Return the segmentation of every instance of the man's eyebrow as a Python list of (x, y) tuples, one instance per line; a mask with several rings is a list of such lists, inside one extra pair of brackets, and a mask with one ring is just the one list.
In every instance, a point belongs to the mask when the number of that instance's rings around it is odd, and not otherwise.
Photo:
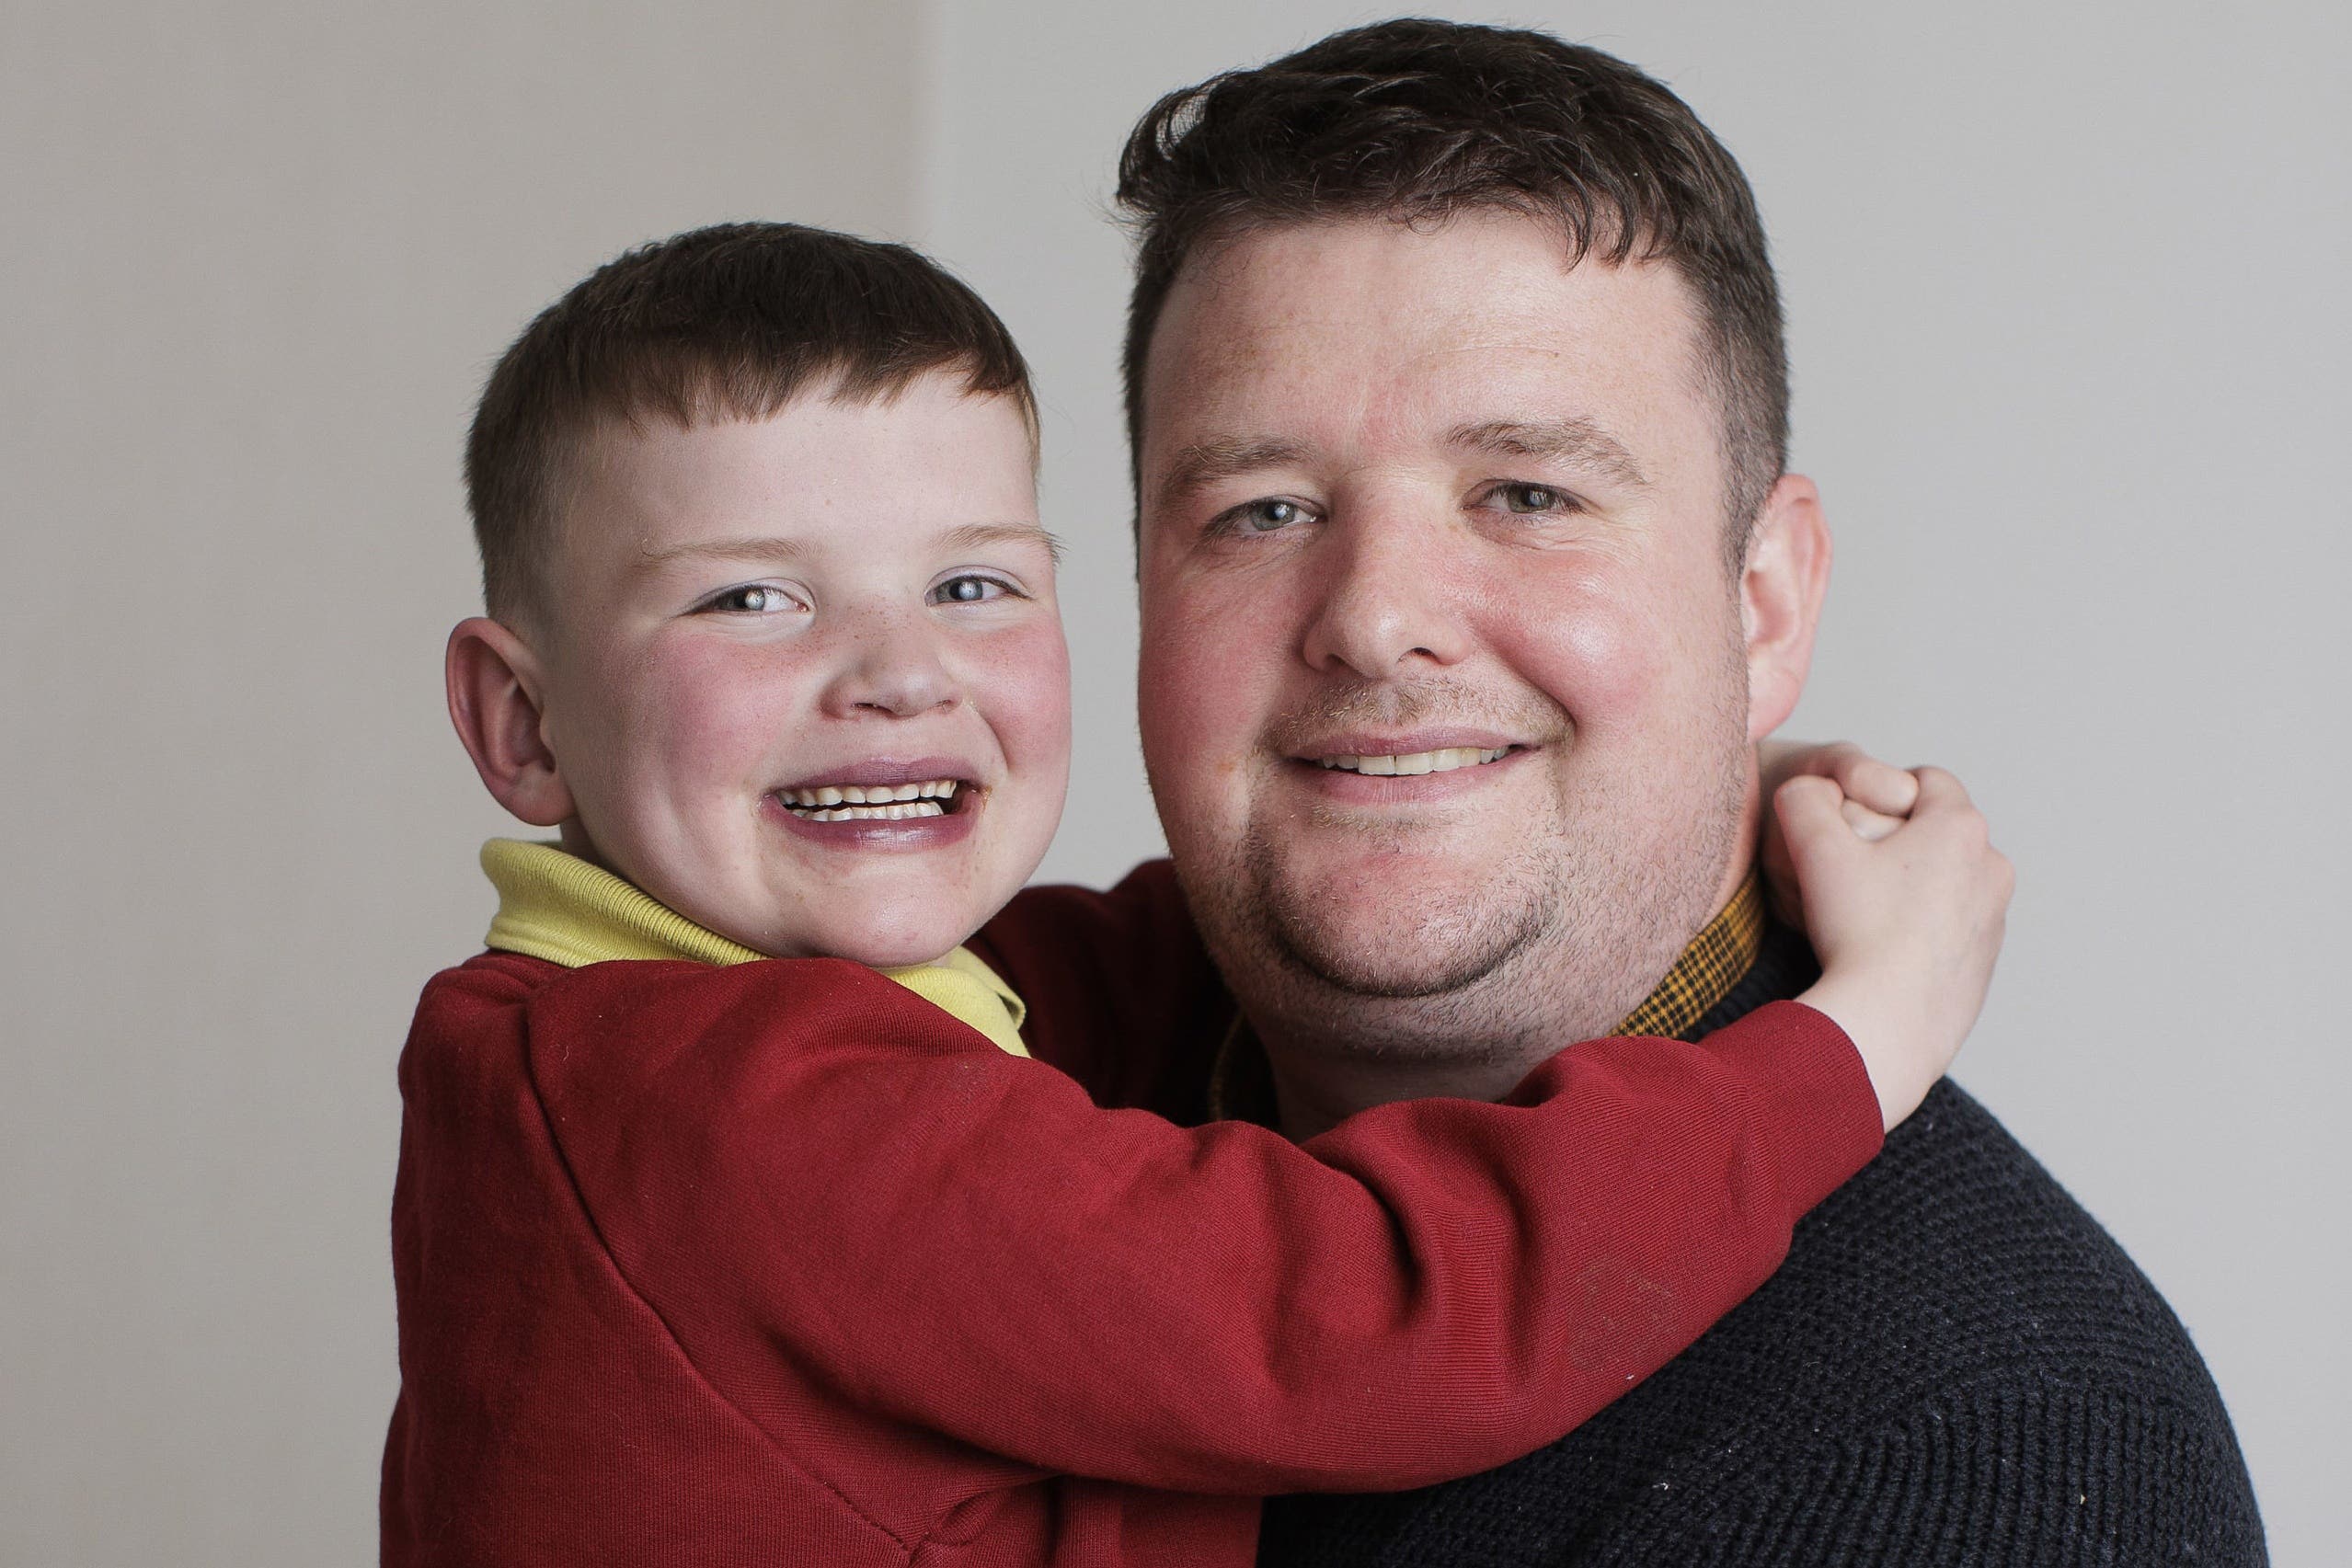
[(1528, 421), (1497, 420), (1457, 427), (1447, 434), (1447, 443), (1501, 456), (1536, 458), (1585, 467), (1632, 488), (1646, 488), (1649, 482), (1628, 448), (1600, 426), (1582, 418), (1557, 420)]
[(1305, 449), (1298, 443), (1278, 440), (1219, 439), (1187, 445), (1176, 453), (1155, 489), (1155, 498), (1162, 507), (1171, 506), (1188, 493), (1215, 483), (1263, 469), (1295, 463), (1303, 457)]

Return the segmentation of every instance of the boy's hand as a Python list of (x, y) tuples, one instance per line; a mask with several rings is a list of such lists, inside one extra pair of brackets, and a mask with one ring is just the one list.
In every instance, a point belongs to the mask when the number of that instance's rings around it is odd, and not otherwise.
[[(1760, 745), (1762, 796), (1773, 800), (1780, 786), (1793, 777), (1816, 776), (1830, 779), (1844, 793), (1841, 811), (1853, 830), (1873, 842), (1891, 833), (1911, 810), (1918, 797), (1919, 781), (1913, 773), (1876, 760), (1852, 742), (1823, 744), (1769, 739)], [(1776, 811), (1764, 812), (1761, 861), (1767, 893), (1775, 915), (1784, 924), (1802, 927), (1804, 919), (1797, 876)]]
[(1823, 967), (1822, 979), (1798, 999), (1828, 1014), (1842, 1027), (1862, 1053), (1889, 1130), (1911, 1112), (1945, 1070), (1980, 1011), (2002, 942), (2015, 874), (2008, 860), (1989, 844), (1987, 823), (1955, 776), (1937, 768), (1915, 773), (1916, 799), (1909, 814), (1873, 841), (1848, 821), (1844, 809), (1853, 803), (1830, 775), (1806, 771), (1785, 780), (1773, 797), (1802, 901), (1806, 929)]

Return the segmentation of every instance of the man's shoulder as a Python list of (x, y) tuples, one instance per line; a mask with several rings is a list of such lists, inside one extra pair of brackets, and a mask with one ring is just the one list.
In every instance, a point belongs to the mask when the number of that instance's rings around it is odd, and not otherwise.
[[(1285, 1500), (1269, 1509), (1265, 1562), (1639, 1563), (1697, 1559), (1736, 1563), (1945, 1560), (1899, 1531), (1940, 1530), (1956, 1561), (2043, 1562), (2047, 1532), (2068, 1530), (2123, 1551), (2115, 1561), (2171, 1561), (2179, 1552), (2134, 1557), (2150, 1528), (2168, 1532), (2192, 1561), (2259, 1561), (2260, 1531), (2228, 1419), (2200, 1357), (2161, 1296), (2114, 1241), (1978, 1102), (1946, 1083), (1892, 1137), (1877, 1160), (1800, 1223), (1781, 1271), (1674, 1361), (1560, 1443), (1485, 1475), (1396, 1498)], [(1975, 1533), (1997, 1528), (2013, 1531), (2006, 1557)]]
[[(2118, 1392), (2227, 1422), (2208, 1373), (2176, 1315), (2118, 1244), (1979, 1101), (1946, 1082), (1891, 1136), (1878, 1159), (1799, 1223), (1782, 1270), (1694, 1348), (1691, 1369), (1739, 1382), (1755, 1412), (1808, 1410), (1857, 1432), (1973, 1391)], [(1749, 1378), (1747, 1360), (1770, 1355), (1771, 1375)]]

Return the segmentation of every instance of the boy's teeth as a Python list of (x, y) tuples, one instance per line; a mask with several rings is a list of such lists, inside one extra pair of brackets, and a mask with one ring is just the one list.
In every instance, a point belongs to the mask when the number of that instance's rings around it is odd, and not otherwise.
[(808, 813), (810, 819), (818, 821), (868, 820), (891, 820), (940, 816), (945, 814), (945, 807), (936, 799), (919, 799), (911, 801), (852, 806), (844, 805), (830, 808), (818, 808)]
[(1450, 748), (1403, 755), (1368, 756), (1343, 756), (1321, 759), (1320, 765), (1326, 769), (1356, 772), (1366, 775), (1398, 776), (1440, 773), (1498, 761), (1509, 749)]
[[(944, 802), (952, 799), (958, 786), (958, 780), (936, 780), (894, 785), (844, 785), (796, 789), (779, 792), (786, 805), (802, 809), (840, 807), (844, 806), (869, 807), (899, 803)], [(901, 815), (941, 815), (945, 807), (935, 807), (931, 809)], [(835, 815), (819, 819), (843, 819)]]

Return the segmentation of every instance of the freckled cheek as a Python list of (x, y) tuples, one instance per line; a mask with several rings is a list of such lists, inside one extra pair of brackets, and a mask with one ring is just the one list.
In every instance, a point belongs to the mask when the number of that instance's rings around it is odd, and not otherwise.
[(763, 788), (791, 737), (807, 723), (813, 701), (809, 681), (795, 670), (766, 661), (691, 654), (641, 666), (632, 690), (632, 742), (639, 750), (642, 769), (684, 785), (722, 788), (748, 782)]
[(1001, 743), (1011, 765), (1067, 768), (1071, 732), (1069, 660), (1059, 622), (1050, 621), (1006, 630), (980, 643), (963, 673), (963, 683)]

